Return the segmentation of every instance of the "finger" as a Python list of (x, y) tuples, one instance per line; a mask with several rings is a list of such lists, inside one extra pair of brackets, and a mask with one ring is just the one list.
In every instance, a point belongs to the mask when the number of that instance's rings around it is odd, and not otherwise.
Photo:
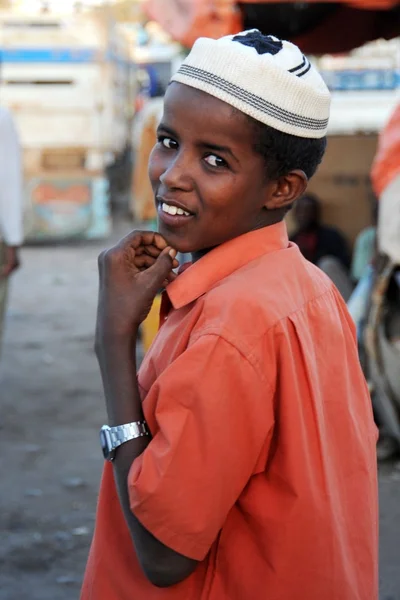
[(124, 249), (128, 248), (132, 248), (135, 250), (140, 247), (154, 243), (155, 232), (149, 231), (138, 231), (136, 230), (131, 232), (125, 236), (118, 242), (117, 247)]
[(161, 250), (156, 246), (152, 244), (152, 245), (143, 246), (143, 252), (144, 252), (155, 258), (157, 258), (161, 252), (163, 250)]
[(175, 273), (171, 272), (164, 281), (162, 285), (163, 288), (165, 288), (176, 279), (177, 275)]
[(168, 282), (170, 283), (176, 279), (177, 278), (177, 274), (172, 271), (171, 271), (167, 277)]
[[(154, 258), (158, 258), (159, 254), (160, 255), (161, 251), (159, 248), (154, 245), (150, 245), (146, 246), (143, 246), (141, 249), (147, 254), (153, 257)], [(179, 267), (179, 261), (175, 258), (173, 261), (173, 267), (174, 269)], [(138, 251), (136, 251), (137, 255)]]
[(168, 247), (168, 245), (164, 237), (159, 234), (160, 233), (155, 233), (154, 236), (154, 243), (158, 249), (163, 250)]
[(142, 231), (140, 232), (136, 232), (135, 241), (134, 246), (135, 248), (141, 245), (145, 247), (148, 246), (152, 246), (156, 247), (160, 251), (164, 250), (167, 246), (166, 240), (158, 233), (150, 231)]
[(146, 231), (137, 232), (141, 234), (141, 241), (144, 246), (153, 245), (161, 251), (165, 249), (168, 245), (164, 237), (160, 234), (156, 232)]
[(156, 258), (160, 253), (163, 250), (167, 247), (167, 242), (160, 234), (150, 231), (133, 231), (120, 240), (117, 246), (119, 249), (127, 253), (133, 250), (135, 255), (144, 253), (145, 251)]
[(157, 259), (146, 254), (143, 254), (139, 256), (136, 255), (134, 259), (134, 263), (136, 267), (141, 269), (144, 268), (148, 268), (154, 264), (156, 260)]
[(167, 246), (161, 253), (153, 265), (146, 270), (143, 274), (149, 281), (149, 285), (154, 292), (155, 293), (162, 285), (165, 280), (167, 280), (171, 273), (173, 262), (176, 256), (176, 251), (173, 249)]
[[(148, 268), (154, 264), (159, 255), (159, 250), (156, 257), (145, 254), (140, 255), (136, 255), (133, 261), (135, 265), (138, 269)], [(179, 267), (179, 262), (175, 259), (172, 264), (172, 269)], [(176, 274), (171, 271), (171, 273), (175, 279)]]

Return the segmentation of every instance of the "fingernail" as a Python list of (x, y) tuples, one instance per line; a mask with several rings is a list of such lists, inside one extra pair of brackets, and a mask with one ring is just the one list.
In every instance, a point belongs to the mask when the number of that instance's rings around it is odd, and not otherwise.
[(171, 249), (170, 251), (169, 249), (169, 255), (172, 259), (176, 259), (175, 258), (177, 254), (177, 251), (175, 249)]

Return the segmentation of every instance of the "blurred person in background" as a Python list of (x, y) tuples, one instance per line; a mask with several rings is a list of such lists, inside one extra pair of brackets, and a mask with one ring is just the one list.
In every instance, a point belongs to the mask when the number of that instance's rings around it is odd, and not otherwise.
[(378, 213), (378, 205), (375, 199), (372, 210), (372, 224), (361, 231), (358, 235), (355, 242), (351, 266), (351, 276), (354, 283), (358, 283), (364, 275), (367, 269), (371, 264), (376, 252), (376, 229)]
[(350, 256), (346, 241), (343, 236), (337, 229), (323, 225), (321, 221), (321, 203), (317, 196), (308, 193), (299, 199), (294, 208), (294, 218), (296, 226), (295, 232), (291, 237), (291, 241), (297, 244), (304, 257), (312, 263), (316, 265), (327, 274), (339, 290), (346, 302), (350, 297), (353, 287), (349, 274), (350, 264)]
[(19, 249), (23, 240), (22, 170), (19, 137), (11, 113), (4, 107), (0, 107), (0, 351), (1, 346), (6, 305), (9, 276), (20, 266)]

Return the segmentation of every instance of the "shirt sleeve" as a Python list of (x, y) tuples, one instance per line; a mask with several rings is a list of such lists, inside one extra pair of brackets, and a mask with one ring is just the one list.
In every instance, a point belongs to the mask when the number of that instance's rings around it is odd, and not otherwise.
[(156, 395), (156, 404), (155, 423), (150, 423), (153, 430), (153, 439), (141, 456), (134, 461), (128, 479), (131, 509), (145, 528), (164, 544), (179, 553), (196, 560), (203, 560), (217, 536), (234, 504), (249, 481), (268, 446), (273, 426), (272, 391), (263, 374), (257, 369), (250, 356), (246, 356), (228, 341), (216, 335), (208, 334), (200, 337), (160, 375), (150, 390), (148, 396)]
[(20, 246), (23, 240), (23, 205), (22, 176), (21, 153), (18, 135), (11, 115), (6, 111), (2, 111), (0, 115), (0, 236), (8, 246)]

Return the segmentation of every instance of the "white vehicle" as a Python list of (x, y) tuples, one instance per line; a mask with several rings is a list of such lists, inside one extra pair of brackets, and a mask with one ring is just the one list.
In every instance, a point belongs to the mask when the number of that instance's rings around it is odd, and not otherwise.
[(121, 155), (130, 144), (133, 97), (133, 88), (128, 44), (119, 30), (103, 20), (90, 14), (74, 14), (57, 17), (51, 14), (27, 15), (5, 13), (0, 15), (0, 39), (1, 71), (0, 92), (1, 102), (11, 110), (16, 120), (22, 141), (26, 187), (27, 221), (28, 238), (101, 237), (107, 235), (110, 227), (108, 183), (105, 171)]

